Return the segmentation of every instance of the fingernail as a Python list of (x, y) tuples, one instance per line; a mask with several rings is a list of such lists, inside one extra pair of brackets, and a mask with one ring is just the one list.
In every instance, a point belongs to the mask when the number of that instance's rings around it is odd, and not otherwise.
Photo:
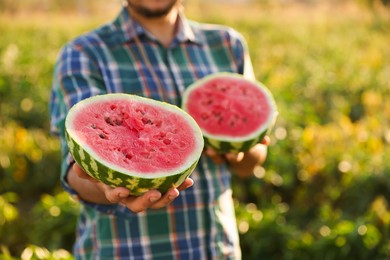
[(191, 187), (195, 184), (194, 183), (193, 181), (189, 181), (185, 184), (187, 185), (183, 188), (186, 189)]
[(153, 196), (149, 198), (150, 202), (154, 203), (155, 202), (160, 199), (160, 196)]

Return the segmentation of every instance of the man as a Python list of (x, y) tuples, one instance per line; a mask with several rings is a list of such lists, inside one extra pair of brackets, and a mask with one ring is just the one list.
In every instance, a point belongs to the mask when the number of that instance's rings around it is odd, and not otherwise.
[(69, 154), (64, 138), (64, 122), (67, 112), (71, 106), (83, 99), (93, 95), (116, 92), (123, 92), (139, 95), (180, 105), (181, 95), (186, 87), (194, 81), (214, 72), (226, 71), (244, 74), (249, 77), (254, 77), (244, 40), (236, 31), (226, 27), (201, 24), (187, 20), (181, 10), (180, 0), (130, 0), (113, 22), (77, 38), (64, 47), (56, 65), (51, 100), (51, 111), (52, 131), (60, 135), (62, 142), (63, 161), (61, 178), (64, 188), (76, 197), (82, 205), (78, 224), (74, 253), (77, 259), (239, 259), (240, 252), (230, 184), (231, 172), (240, 176), (250, 176), (253, 172), (253, 168), (264, 161), (266, 156), (266, 140), (245, 153), (220, 155), (210, 149), (206, 149), (195, 171), (180, 187), (171, 189), (164, 195), (154, 189), (138, 197), (131, 196), (126, 188), (112, 188), (91, 179), (74, 161)]

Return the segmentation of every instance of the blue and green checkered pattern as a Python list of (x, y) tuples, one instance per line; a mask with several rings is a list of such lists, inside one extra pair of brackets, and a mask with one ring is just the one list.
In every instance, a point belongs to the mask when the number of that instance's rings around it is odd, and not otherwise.
[[(180, 106), (181, 95), (186, 87), (198, 79), (215, 72), (224, 71), (245, 74), (252, 78), (253, 72), (244, 41), (237, 32), (228, 27), (202, 24), (187, 20), (182, 13), (179, 18), (176, 37), (169, 47), (162, 46), (156, 39), (129, 16), (127, 10), (123, 9), (114, 21), (78, 37), (64, 46), (56, 63), (50, 107), (51, 111), (52, 132), (61, 136), (63, 159), (61, 178), (64, 188), (73, 195), (78, 196), (66, 182), (66, 173), (73, 160), (69, 154), (64, 135), (64, 123), (67, 112), (71, 106), (83, 99), (98, 94), (125, 92), (159, 100), (163, 100)], [(168, 207), (157, 210), (149, 210), (136, 214), (121, 205), (98, 205), (79, 200), (82, 206), (78, 223), (74, 254), (76, 259), (238, 259), (240, 254), (230, 183), (231, 174), (225, 165), (215, 165), (208, 157), (202, 157), (193, 174), (194, 186), (186, 190)]]

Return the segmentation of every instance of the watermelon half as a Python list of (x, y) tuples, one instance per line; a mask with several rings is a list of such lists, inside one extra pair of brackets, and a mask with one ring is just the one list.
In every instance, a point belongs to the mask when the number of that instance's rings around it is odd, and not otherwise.
[(204, 136), (206, 146), (210, 146), (220, 153), (246, 151), (262, 140), (274, 123), (277, 115), (276, 105), (273, 97), (270, 91), (263, 85), (259, 82), (246, 79), (240, 74), (220, 72), (205, 77), (195, 82), (188, 87), (184, 93), (182, 108), (192, 116), (201, 128)]
[(188, 114), (178, 107), (158, 101), (128, 94), (106, 94), (96, 96), (83, 100), (72, 107), (67, 116), (65, 124), (67, 142), (70, 152), (78, 164), (92, 177), (104, 183), (114, 187), (120, 186), (128, 188), (132, 194), (139, 195), (151, 189), (156, 189), (164, 193), (170, 188), (179, 186), (193, 171), (202, 153), (204, 142), (200, 128), (194, 120)]

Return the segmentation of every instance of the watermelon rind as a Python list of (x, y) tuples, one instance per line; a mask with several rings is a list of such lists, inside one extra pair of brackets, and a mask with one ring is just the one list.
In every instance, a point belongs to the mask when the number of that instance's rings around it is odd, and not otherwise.
[(275, 123), (278, 113), (275, 100), (272, 94), (267, 87), (260, 82), (255, 80), (245, 78), (243, 75), (230, 72), (217, 72), (204, 77), (196, 81), (187, 87), (183, 94), (183, 99), (182, 106), (183, 110), (188, 111), (187, 105), (189, 101), (189, 97), (192, 91), (206, 84), (212, 80), (230, 78), (242, 80), (258, 87), (267, 98), (271, 111), (267, 121), (249, 134), (247, 135), (238, 137), (226, 135), (217, 135), (209, 133), (206, 129), (202, 128), (205, 145), (206, 147), (210, 147), (219, 153), (226, 153), (233, 152), (235, 153), (248, 151), (254, 146), (262, 141), (265, 136), (271, 131)]
[[(65, 123), (65, 136), (70, 153), (74, 159), (86, 173), (95, 179), (104, 183), (112, 187), (124, 187), (128, 189), (132, 195), (140, 195), (150, 190), (155, 189), (163, 193), (174, 187), (178, 187), (186, 178), (190, 176), (197, 164), (201, 155), (204, 145), (204, 141), (201, 130), (193, 118), (184, 111), (178, 107), (170, 104), (134, 95), (121, 93), (119, 94), (106, 94), (94, 96), (83, 100), (76, 104), (69, 110)], [(179, 114), (184, 117), (193, 130), (197, 145), (191, 155), (178, 167), (172, 170), (155, 172), (146, 174), (141, 172), (132, 171), (111, 163), (101, 157), (84, 141), (80, 140), (77, 134), (77, 130), (72, 127), (72, 121), (77, 111), (82, 108), (95, 102), (115, 100), (121, 100), (136, 101), (155, 106)]]

